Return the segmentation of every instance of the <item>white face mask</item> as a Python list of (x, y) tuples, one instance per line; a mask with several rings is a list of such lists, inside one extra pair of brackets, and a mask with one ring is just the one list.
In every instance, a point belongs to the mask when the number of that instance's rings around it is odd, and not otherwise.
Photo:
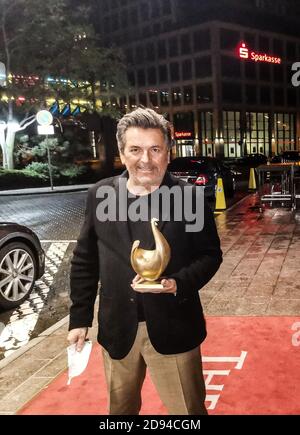
[(83, 372), (87, 366), (92, 347), (92, 341), (85, 341), (83, 348), (80, 352), (76, 351), (76, 344), (73, 344), (67, 347), (68, 363), (68, 380), (67, 385), (70, 385), (72, 378), (79, 375), (83, 373)]

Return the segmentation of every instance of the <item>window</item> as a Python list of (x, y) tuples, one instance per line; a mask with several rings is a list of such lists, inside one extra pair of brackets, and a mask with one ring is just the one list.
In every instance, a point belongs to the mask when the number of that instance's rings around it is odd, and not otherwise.
[(182, 101), (182, 96), (181, 89), (179, 88), (173, 88), (172, 91), (172, 104), (175, 105), (181, 105)]
[(245, 68), (245, 77), (248, 79), (257, 81), (256, 68), (256, 64), (252, 62), (245, 62), (244, 66)]
[(141, 70), (138, 70), (137, 77), (137, 81), (139, 86), (145, 86), (146, 81), (145, 76), (145, 72), (142, 68)]
[(171, 81), (178, 81), (180, 80), (179, 73), (179, 65), (176, 61), (176, 63), (171, 63), (170, 66), (170, 77)]
[(257, 103), (256, 92), (256, 86), (252, 85), (246, 85), (245, 89), (246, 103), (249, 104), (255, 104)]
[(174, 113), (174, 125), (175, 131), (187, 131), (192, 133), (192, 137), (194, 137), (194, 117), (193, 112), (181, 112), (177, 113)]
[(289, 88), (287, 91), (287, 105), (289, 106), (296, 107), (297, 105), (297, 98), (296, 89), (294, 88)]
[(296, 44), (292, 42), (287, 42), (286, 49), (287, 59), (293, 61), (295, 61), (297, 56), (296, 53)]
[(127, 77), (128, 75), (128, 82), (130, 86), (135, 86), (135, 75), (133, 71), (129, 71)]
[(189, 87), (185, 87), (183, 88), (184, 104), (189, 105), (189, 104), (193, 104), (193, 89), (190, 85)]
[(204, 29), (206, 30), (201, 30), (194, 32), (193, 37), (194, 49), (195, 53), (197, 51), (202, 51), (210, 49), (210, 30), (208, 29)]
[(145, 93), (140, 93), (139, 96), (139, 104), (145, 106), (146, 108), (147, 104), (147, 97)]
[(240, 78), (241, 74), (240, 67), (240, 60), (237, 58), (225, 56), (221, 56), (221, 60), (222, 76), (225, 77), (229, 77)]
[(269, 113), (246, 112), (246, 129), (245, 134), (247, 154), (260, 152), (267, 155), (269, 154), (270, 147), (269, 136)]
[(146, 55), (147, 61), (151, 61), (150, 62), (155, 60), (155, 48), (153, 43), (151, 42), (147, 44), (146, 49)]
[(223, 111), (223, 129), (224, 151), (225, 157), (240, 157), (242, 153), (241, 146), (241, 139), (240, 116), (240, 112), (230, 111)]
[(169, 56), (172, 57), (178, 56), (178, 41), (176, 37), (175, 37), (168, 39), (169, 51)]
[(181, 50), (181, 54), (183, 55), (190, 54), (191, 52), (190, 34), (184, 34), (180, 36)]
[(128, 25), (128, 11), (129, 10), (125, 9), (122, 11), (121, 18), (121, 26), (123, 29), (127, 27)]
[(211, 83), (206, 83), (208, 84), (202, 84), (197, 86), (196, 89), (196, 98), (198, 103), (208, 103), (212, 102), (213, 98), (212, 87)]
[(129, 95), (129, 105), (131, 109), (133, 109), (137, 107), (136, 104), (136, 99), (135, 95), (131, 95), (130, 97)]
[(255, 39), (255, 35), (251, 33), (245, 33), (244, 37), (243, 39), (246, 44), (252, 49), (255, 49), (256, 47)]
[(154, 106), (156, 109), (158, 106), (158, 93), (155, 91), (149, 91), (149, 100), (153, 107)]
[(133, 63), (133, 56), (132, 49), (128, 48), (125, 53), (126, 53), (126, 58), (128, 63)]
[(161, 59), (165, 59), (167, 55), (166, 52), (166, 40), (159, 40), (158, 43), (158, 58)]
[(156, 18), (159, 17), (160, 13), (160, 9), (158, 0), (151, 0), (151, 14), (152, 18)]
[(135, 62), (138, 64), (143, 63), (144, 61), (144, 46), (140, 45), (136, 46)]
[(284, 82), (284, 78), (283, 65), (273, 65), (273, 78), (274, 82), (278, 83), (282, 83)]
[(275, 56), (283, 56), (283, 42), (280, 40), (274, 39), (273, 44), (274, 57)]
[(142, 21), (148, 21), (149, 17), (149, 4), (145, 2), (142, 2), (140, 5), (140, 14)]
[(159, 65), (159, 82), (164, 83), (168, 81), (168, 72), (167, 65)]
[(260, 89), (260, 100), (261, 104), (268, 105), (272, 104), (271, 103), (271, 95), (270, 88), (265, 86), (262, 86)]
[(156, 68), (154, 67), (150, 67), (152, 68), (148, 68), (147, 75), (148, 73), (148, 84), (151, 85), (156, 85), (157, 83), (157, 79)]
[(210, 56), (203, 56), (205, 57), (197, 58), (195, 60), (195, 74), (197, 78), (207, 77), (211, 76), (212, 72), (211, 71), (211, 60)]
[(131, 8), (129, 12), (130, 16), (130, 20), (131, 24), (132, 25), (136, 26), (138, 23), (138, 16), (137, 9), (135, 8)]
[(182, 79), (185, 80), (190, 80), (192, 77), (192, 64), (190, 59), (186, 60), (182, 63)]
[(240, 36), (239, 32), (231, 30), (225, 29), (221, 29), (220, 36), (220, 43), (221, 49), (225, 49), (230, 50), (235, 49), (238, 44), (240, 40)]
[(273, 92), (274, 94), (274, 105), (281, 106), (285, 105), (284, 104), (284, 90), (281, 88), (274, 88)]
[(202, 111), (198, 112), (199, 130), (199, 142), (201, 145), (201, 154), (205, 156), (214, 156), (214, 139), (215, 141), (214, 133), (213, 116), (212, 112), (206, 112)]
[(117, 31), (119, 28), (119, 16), (116, 12), (114, 15), (114, 17), (111, 24), (112, 28), (112, 31)]
[[(265, 63), (260, 63), (259, 68), (259, 76), (260, 80), (265, 81), (266, 81), (270, 82), (271, 76), (271, 67), (269, 64)], [(280, 65), (276, 65), (279, 67), (280, 67)]]
[(156, 35), (160, 33), (161, 31), (161, 23), (154, 23), (153, 26), (153, 34), (157, 34)]
[(161, 105), (164, 106), (169, 106), (169, 92), (165, 90), (161, 90), (163, 91), (160, 91), (160, 97)]
[(241, 103), (242, 99), (241, 87), (240, 84), (236, 83), (227, 83), (223, 82), (222, 85), (223, 99), (225, 102), (236, 103)]
[(263, 52), (268, 52), (270, 49), (270, 42), (268, 38), (260, 36), (259, 39), (259, 49)]
[(145, 38), (149, 37), (150, 34), (151, 36), (151, 30), (150, 26), (145, 26), (142, 30), (142, 36)]
[(119, 106), (123, 113), (125, 111), (126, 107), (126, 97), (120, 97), (119, 100)]
[(163, 0), (162, 5), (162, 13), (165, 15), (167, 15), (171, 13), (171, 4), (170, 0)]
[(295, 115), (292, 113), (275, 113), (274, 120), (274, 124), (275, 142), (277, 145), (277, 153), (280, 153), (284, 151), (293, 150), (296, 148), (295, 135), (296, 132), (295, 127)]

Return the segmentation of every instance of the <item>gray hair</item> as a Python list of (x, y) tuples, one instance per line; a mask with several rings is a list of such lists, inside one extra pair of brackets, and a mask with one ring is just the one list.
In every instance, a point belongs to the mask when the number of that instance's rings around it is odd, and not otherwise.
[(116, 136), (120, 152), (123, 153), (126, 144), (125, 141), (125, 134), (128, 128), (132, 127), (136, 127), (146, 129), (160, 129), (164, 136), (164, 138), (168, 148), (172, 147), (171, 123), (163, 117), (164, 116), (157, 113), (153, 110), (149, 108), (142, 108), (140, 107), (129, 113), (123, 116), (118, 123), (117, 128), (117, 132)]

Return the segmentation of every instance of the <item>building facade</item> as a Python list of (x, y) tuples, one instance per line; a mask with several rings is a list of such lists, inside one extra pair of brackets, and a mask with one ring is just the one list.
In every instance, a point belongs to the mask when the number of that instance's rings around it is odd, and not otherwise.
[[(199, 2), (178, 0), (138, 0), (106, 1), (100, 0), (101, 14), (99, 29), (105, 44), (122, 46), (126, 55), (130, 88), (127, 96), (119, 101), (122, 110), (131, 110), (140, 105), (151, 107), (161, 113), (165, 113), (173, 124), (177, 155), (182, 156), (197, 154), (224, 157), (238, 157), (251, 153), (261, 153), (270, 156), (286, 150), (300, 149), (300, 87), (292, 85), (293, 66), (300, 58), (300, 38), (291, 23), (288, 27), (289, 18), (284, 16), (290, 11), (284, 1), (272, 1), (272, 14), (268, 1), (248, 1), (246, 10), (240, 7), (243, 2)], [(238, 14), (230, 10), (230, 4), (236, 4)], [(295, 2), (295, 14), (299, 13)], [(197, 6), (202, 3), (202, 9)]]

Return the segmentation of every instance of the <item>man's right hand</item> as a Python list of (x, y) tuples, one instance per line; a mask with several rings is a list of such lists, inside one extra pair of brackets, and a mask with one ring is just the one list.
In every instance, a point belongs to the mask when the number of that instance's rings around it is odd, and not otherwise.
[(80, 352), (83, 348), (86, 337), (87, 337), (88, 329), (87, 327), (82, 327), (84, 328), (76, 328), (69, 331), (67, 339), (70, 344), (76, 344), (76, 351)]

